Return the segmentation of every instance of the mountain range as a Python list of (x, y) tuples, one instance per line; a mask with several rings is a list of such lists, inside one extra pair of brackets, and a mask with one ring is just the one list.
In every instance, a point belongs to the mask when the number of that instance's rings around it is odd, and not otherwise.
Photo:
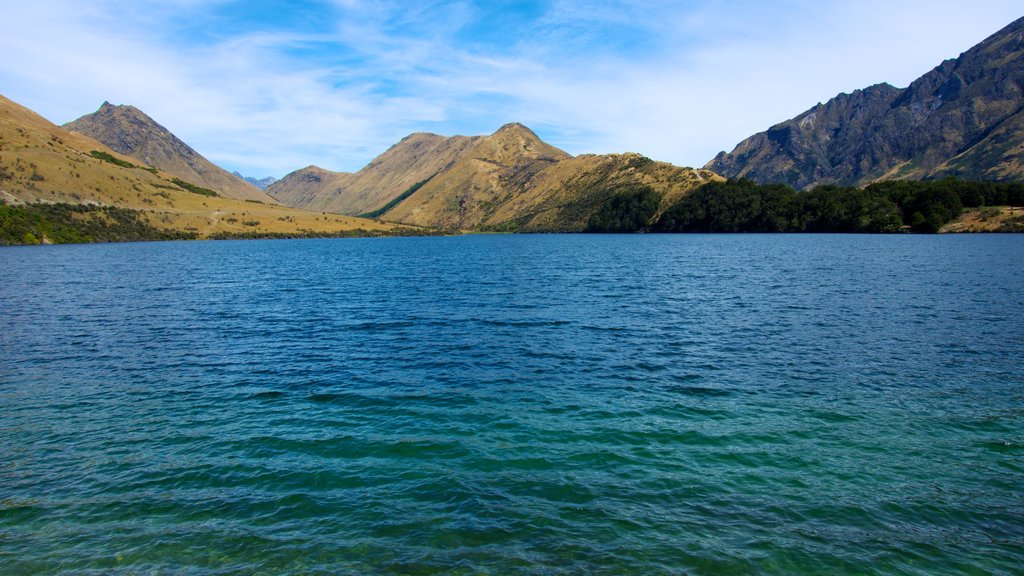
[[(338, 215), (325, 215), (252, 199), (228, 198), (225, 188), (211, 189), (154, 166), (140, 164), (136, 157), (125, 155), (86, 135), (57, 126), (30, 110), (0, 95), (0, 204), (15, 206), (74, 204), (90, 209), (112, 207), (130, 210), (140, 226), (172, 232), (184, 237), (210, 237), (300, 235), (370, 235), (419, 233), (407, 227)], [(74, 214), (74, 220), (109, 220), (109, 213), (96, 210)], [(6, 223), (0, 217), (0, 229)]]
[[(633, 153), (574, 157), (542, 141), (522, 124), (510, 123), (489, 136), (449, 137), (421, 133), (408, 136), (355, 174), (336, 173), (313, 167), (298, 171), (268, 187), (287, 207), (216, 166), (135, 107), (105, 104), (97, 111), (61, 128), (5, 97), (0, 102), (0, 198), (5, 204), (62, 203), (118, 207), (138, 211), (145, 223), (199, 237), (233, 235), (334, 235), (344, 232), (364, 234), (421, 233), (426, 228), (451, 230), (582, 231), (595, 213), (616, 196), (642, 190), (658, 196), (658, 212), (702, 183), (722, 180), (710, 172), (677, 167)], [(652, 223), (658, 214), (652, 211), (647, 217)]]
[(762, 183), (784, 183), (801, 190), (827, 184), (862, 186), (880, 180), (903, 179), (932, 179), (950, 176), (980, 180), (1020, 180), (1024, 176), (1024, 20), (1022, 17), (955, 59), (947, 60), (903, 90), (883, 83), (837, 97), (741, 142), (731, 153), (721, 153), (704, 167), (729, 178), (744, 177)]
[(682, 168), (634, 153), (573, 156), (541, 140), (532, 130), (519, 123), (509, 123), (489, 135), (449, 137), (426, 133), (411, 133), (355, 173), (335, 172), (311, 165), (277, 180), (245, 178), (219, 168), (136, 107), (104, 104), (96, 111), (60, 127), (0, 96), (0, 201), (7, 204), (62, 203), (121, 207), (139, 211), (148, 223), (201, 237), (219, 235), (329, 235), (358, 230), (369, 233), (406, 233), (418, 229), (498, 231), (576, 231), (611, 228), (625, 205), (644, 209), (629, 215), (632, 229), (645, 229), (686, 195), (705, 184), (735, 177), (808, 189), (825, 184), (863, 186), (879, 180), (960, 177), (984, 180), (1024, 180), (1024, 17), (953, 60), (947, 61), (902, 90), (884, 83), (840, 96), (741, 142), (731, 153), (722, 152), (703, 169)]
[(488, 136), (443, 136), (418, 132), (400, 141), (356, 173), (339, 173), (311, 166), (292, 173), (268, 188), (267, 192), (285, 205), (352, 215), (362, 215), (405, 224), (450, 229), (533, 231), (580, 231), (603, 204), (616, 194), (640, 187), (653, 189), (659, 196), (663, 208), (697, 186), (721, 178), (708, 171), (683, 168), (651, 160), (637, 153), (573, 156), (542, 141), (534, 132), (520, 123), (510, 123)]

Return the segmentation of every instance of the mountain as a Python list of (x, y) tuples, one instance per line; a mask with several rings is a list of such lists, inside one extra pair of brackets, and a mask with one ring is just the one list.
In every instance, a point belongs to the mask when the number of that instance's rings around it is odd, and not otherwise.
[(147, 115), (133, 106), (115, 106), (105, 101), (97, 111), (64, 125), (65, 129), (87, 135), (101, 142), (115, 151), (167, 172), (184, 180), (216, 191), (225, 197), (273, 203), (273, 199), (254, 186), (216, 166)]
[(111, 204), (120, 201), (128, 202), (155, 195), (161, 191), (156, 184), (163, 182), (156, 173), (142, 169), (129, 169), (93, 156), (91, 152), (109, 155), (111, 159), (129, 164), (128, 159), (89, 137), (57, 127), (37, 114), (0, 95), (0, 199), (7, 203), (57, 202)]
[(502, 127), (492, 135), (473, 140), (472, 145), (434, 176), (427, 175), (427, 179), (405, 199), (384, 214), (388, 220), (445, 228), (471, 228), (488, 223), (490, 212), (528, 184), (536, 175), (551, 166), (571, 157), (567, 153), (543, 142), (530, 130), (521, 124), (513, 123)]
[(254, 177), (250, 177), (244, 176), (236, 171), (231, 174), (251, 184), (261, 190), (264, 190), (271, 185), (278, 181), (278, 179), (272, 176), (258, 179)]
[(339, 173), (312, 166), (293, 172), (268, 188), (267, 192), (285, 204), (315, 210), (349, 214), (368, 213), (381, 208), (394, 198), (417, 183), (430, 178), (453, 164), (482, 138), (457, 136), (449, 138), (430, 133), (415, 133), (401, 140), (357, 173)]
[(1022, 17), (955, 59), (946, 61), (902, 90), (884, 83), (837, 97), (741, 142), (731, 153), (722, 152), (704, 167), (729, 178), (744, 177), (763, 183), (785, 183), (802, 190), (824, 184), (861, 185), (884, 179), (927, 179), (956, 176), (968, 179), (1002, 180), (1024, 178), (1024, 22)]
[[(127, 214), (134, 231), (143, 229), (188, 237), (303, 235), (365, 235), (419, 233), (390, 224), (338, 215), (326, 215), (253, 200), (231, 199), (161, 169), (139, 165), (135, 158), (119, 153), (91, 137), (56, 126), (29, 109), (0, 95), (0, 216), (19, 209), (23, 218), (36, 207), (48, 207), (49, 213), (58, 212), (70, 219), (61, 225), (101, 225), (114, 216)], [(14, 218), (0, 217), (0, 243), (9, 236), (6, 228)], [(157, 238), (161, 235), (124, 236), (104, 237), (111, 240)], [(75, 210), (58, 210), (59, 205), (76, 204)]]
[(509, 123), (489, 136), (449, 137), (420, 133), (409, 135), (355, 174), (332, 172), (313, 166), (293, 172), (267, 190), (284, 204), (331, 212), (368, 215), (392, 222), (448, 229), (519, 230), (524, 231), (568, 231), (585, 229), (589, 218), (614, 195), (641, 187), (653, 189), (664, 206), (702, 183), (718, 178), (712, 173), (655, 162), (638, 154), (589, 155), (574, 157), (542, 141), (534, 132), (520, 123)]

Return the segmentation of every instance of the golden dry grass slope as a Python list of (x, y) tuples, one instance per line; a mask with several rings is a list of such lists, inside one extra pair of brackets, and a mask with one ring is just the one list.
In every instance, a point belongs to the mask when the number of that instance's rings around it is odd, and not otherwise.
[(90, 137), (58, 127), (30, 110), (0, 95), (0, 200), (13, 205), (36, 202), (105, 205), (141, 210), (147, 222), (158, 228), (193, 233), (201, 237), (224, 235), (278, 235), (395, 234), (409, 231), (393, 224), (333, 214), (325, 214), (254, 201), (201, 195), (189, 191), (171, 182), (177, 176), (161, 170), (122, 166), (96, 157), (91, 152), (98, 151), (124, 163), (137, 163), (137, 159), (122, 155)]
[(939, 233), (974, 233), (997, 232), (1024, 232), (1024, 207), (1014, 206), (990, 206), (965, 210), (959, 218), (947, 224), (940, 229)]
[(543, 231), (583, 231), (591, 215), (616, 193), (645, 185), (660, 194), (663, 208), (700, 184), (719, 178), (712, 173), (653, 161), (638, 154), (589, 155), (574, 157), (542, 140), (524, 125), (512, 122), (489, 136), (447, 138), (431, 134), (414, 134), (407, 137), (355, 174), (333, 173), (314, 166), (295, 172), (271, 187), (267, 191), (286, 204), (351, 214), (376, 211), (382, 220), (445, 229)]
[(274, 203), (272, 198), (251, 184), (215, 165), (146, 114), (132, 106), (115, 106), (105, 101), (99, 109), (63, 126), (66, 129), (89, 136), (116, 151), (135, 159), (144, 165), (153, 166), (184, 180), (216, 191), (224, 197)]

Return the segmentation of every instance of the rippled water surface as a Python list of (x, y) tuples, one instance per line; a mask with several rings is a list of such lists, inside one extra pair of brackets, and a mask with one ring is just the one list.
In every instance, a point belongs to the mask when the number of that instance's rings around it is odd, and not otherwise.
[(1024, 236), (476, 236), (451, 238), (168, 243), (6, 248), (0, 254), (0, 570), (4, 574), (583, 574), (1022, 574), (1024, 556)]

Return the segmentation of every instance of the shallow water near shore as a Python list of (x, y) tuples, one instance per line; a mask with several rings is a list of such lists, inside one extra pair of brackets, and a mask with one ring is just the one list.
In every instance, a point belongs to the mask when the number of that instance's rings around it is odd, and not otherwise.
[(822, 574), (1019, 574), (1024, 562), (1024, 247), (1023, 236), (595, 236), (558, 235), (125, 244), (0, 248), (0, 572), (7, 574)]

